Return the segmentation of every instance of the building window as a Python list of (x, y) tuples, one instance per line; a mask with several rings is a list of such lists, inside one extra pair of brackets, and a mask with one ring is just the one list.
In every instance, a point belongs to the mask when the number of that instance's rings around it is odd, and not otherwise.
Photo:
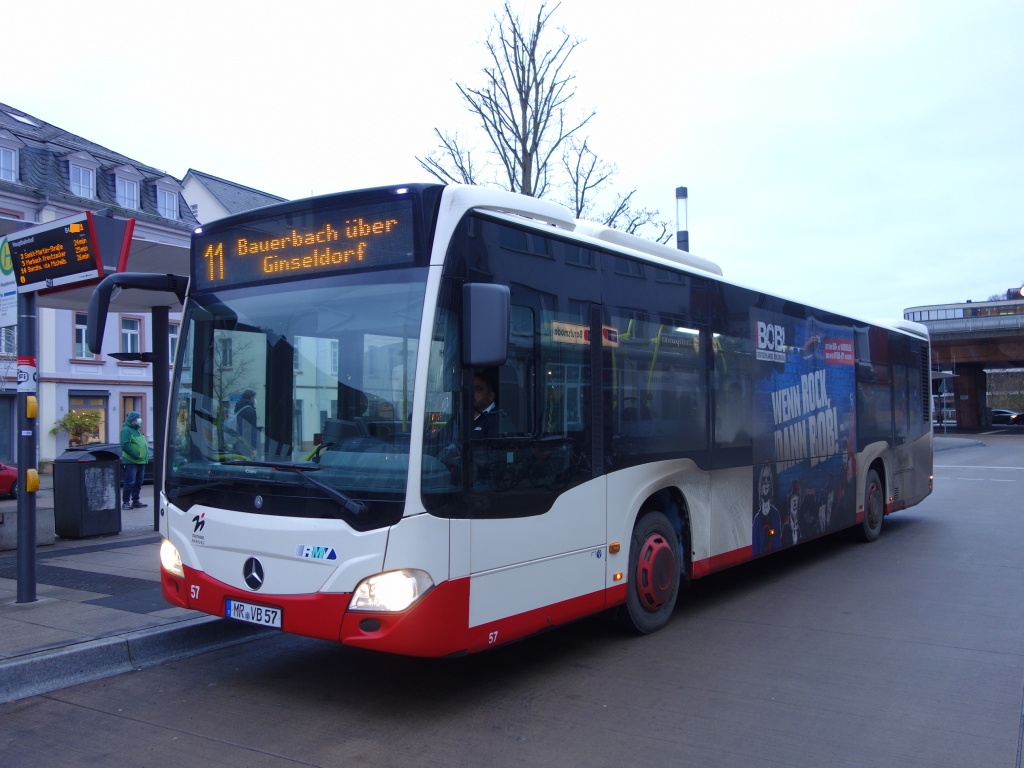
[(93, 170), (71, 164), (70, 168), (71, 188), (72, 194), (82, 197), (89, 198), (95, 198), (95, 175)]
[(138, 209), (139, 205), (138, 188), (138, 182), (126, 179), (116, 178), (117, 198), (117, 204), (123, 208), (134, 209)]
[(0, 355), (9, 356), (17, 356), (17, 339), (16, 326), (0, 328)]
[(566, 263), (574, 264), (586, 267), (593, 267), (596, 259), (597, 252), (590, 249), (574, 245), (564, 244), (563, 247)]
[(140, 320), (131, 318), (121, 318), (121, 338), (120, 351), (123, 353), (138, 353), (141, 351), (140, 346)]
[(658, 282), (664, 282), (680, 284), (684, 283), (683, 274), (678, 272), (656, 268), (655, 273), (655, 280)]
[(17, 154), (16, 150), (5, 148), (0, 148), (0, 180), (15, 182), (18, 180), (18, 171)]
[(168, 327), (169, 345), (169, 359), (173, 362), (176, 356), (176, 353), (178, 341), (179, 325), (175, 323), (171, 323)]
[(82, 359), (94, 359), (95, 355), (92, 353), (87, 344), (87, 325), (88, 315), (85, 313), (79, 313), (75, 312), (74, 358)]
[(302, 362), (300, 349), (301, 337), (296, 337), (293, 349), (293, 373), (301, 373), (302, 369)]
[(643, 277), (643, 272), (641, 264), (635, 261), (621, 257), (615, 257), (614, 262), (614, 271), (619, 274), (639, 277)]
[(337, 377), (339, 369), (339, 340), (330, 340), (330, 374)]
[(228, 337), (217, 338), (217, 355), (219, 367), (223, 369), (231, 368), (233, 364), (233, 354), (232, 339)]
[(194, 217), (198, 218), (199, 212), (199, 208), (198, 204), (192, 204), (191, 206), (190, 204), (190, 209)]
[(178, 196), (176, 192), (162, 189), (157, 189), (158, 201), (158, 211), (161, 216), (170, 219), (178, 219)]

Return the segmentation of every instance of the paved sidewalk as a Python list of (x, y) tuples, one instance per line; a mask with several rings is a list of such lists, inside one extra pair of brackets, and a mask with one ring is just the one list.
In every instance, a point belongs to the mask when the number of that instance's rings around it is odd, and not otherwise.
[[(161, 596), (159, 568), (159, 534), (153, 530), (153, 486), (144, 486), (141, 498), (149, 507), (123, 512), (121, 534), (77, 540), (57, 538), (55, 545), (37, 548), (37, 602), (17, 604), (17, 560), (15, 551), (0, 552), (0, 702), (119, 672), (147, 664), (136, 654), (126, 663), (131, 640), (161, 641), (159, 660), (201, 652), (255, 636), (252, 628), (167, 604)], [(53, 507), (52, 477), (43, 479), (37, 500), (37, 508)], [(16, 501), (0, 500), (0, 514), (16, 514)], [(95, 659), (97, 647), (106, 649), (101, 660)], [(84, 664), (91, 668), (85, 673), (79, 668)], [(210, 624), (223, 625), (212, 631)], [(110, 648), (119, 649), (111, 656)]]

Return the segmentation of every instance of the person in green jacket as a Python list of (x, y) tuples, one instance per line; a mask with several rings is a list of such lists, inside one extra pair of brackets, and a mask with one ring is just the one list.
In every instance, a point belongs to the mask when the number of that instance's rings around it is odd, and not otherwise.
[(130, 411), (120, 432), (121, 459), (123, 467), (122, 502), (122, 509), (126, 510), (149, 506), (140, 500), (140, 493), (148, 460), (148, 446), (141, 430), (141, 414), (135, 411)]

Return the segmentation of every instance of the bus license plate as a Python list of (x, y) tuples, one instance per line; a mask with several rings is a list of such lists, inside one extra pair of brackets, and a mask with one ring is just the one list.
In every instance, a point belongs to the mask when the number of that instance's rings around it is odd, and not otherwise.
[(228, 599), (226, 603), (226, 617), (237, 620), (258, 625), (282, 628), (282, 611), (277, 608), (271, 608)]

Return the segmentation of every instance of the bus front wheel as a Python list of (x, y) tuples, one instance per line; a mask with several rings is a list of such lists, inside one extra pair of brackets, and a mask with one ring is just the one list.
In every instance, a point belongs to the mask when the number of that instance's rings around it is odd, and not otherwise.
[(633, 532), (630, 549), (626, 605), (620, 609), (620, 619), (626, 628), (640, 634), (647, 634), (662, 628), (668, 621), (676, 604), (680, 583), (680, 571), (678, 538), (669, 520), (663, 513), (655, 511), (643, 516), (637, 523)]
[(861, 539), (866, 542), (873, 542), (879, 537), (884, 517), (884, 493), (882, 484), (876, 470), (870, 469), (867, 476), (865, 491), (864, 518), (860, 532)]

